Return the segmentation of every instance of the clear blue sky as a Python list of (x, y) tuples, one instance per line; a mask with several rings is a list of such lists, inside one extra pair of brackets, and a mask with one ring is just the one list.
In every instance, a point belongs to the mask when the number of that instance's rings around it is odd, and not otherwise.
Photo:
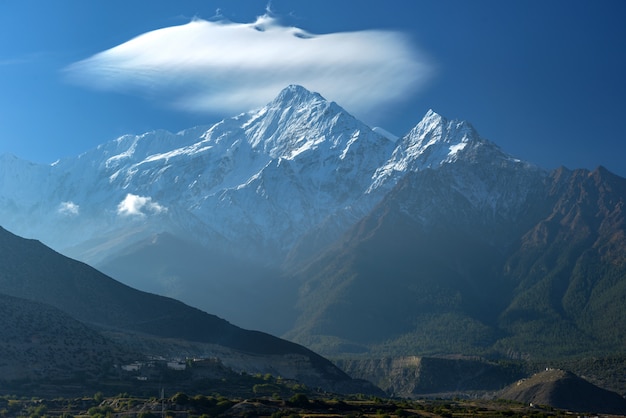
[[(244, 85), (212, 69), (204, 80), (197, 72), (176, 83), (194, 59), (181, 60), (168, 77), (129, 79), (133, 69), (123, 75), (119, 67), (122, 53), (95, 55), (156, 29), (188, 24), (194, 17), (209, 22), (199, 36), (224, 36), (223, 29), (232, 28), (242, 42), (226, 49), (229, 60), (236, 51), (246, 55), (226, 72), (242, 69), (244, 82), (256, 83), (253, 98), (262, 95), (260, 84), (271, 87), (282, 80), (270, 63), (258, 70), (258, 80), (252, 80), (247, 56), (263, 52), (300, 57), (279, 63), (281, 69), (292, 61), (300, 63), (293, 71), (306, 73), (311, 64), (303, 54), (311, 54), (324, 65), (346, 58), (337, 68), (360, 86), (365, 95), (341, 87), (350, 83), (318, 84), (325, 98), (335, 100), (372, 126), (381, 126), (398, 135), (405, 133), (431, 108), (446, 117), (469, 120), (481, 134), (514, 155), (545, 167), (594, 168), (600, 164), (626, 177), (626, 1), (523, 0), (515, 1), (326, 0), (306, 1), (272, 0), (268, 7), (280, 28), (296, 27), (318, 38), (318, 49), (293, 50), (278, 32), (272, 47), (246, 40), (240, 24), (250, 24), (266, 12), (267, 2), (234, 0), (168, 1), (0, 0), (0, 153), (8, 152), (32, 161), (49, 163), (61, 157), (74, 156), (125, 133), (138, 133), (161, 128), (176, 131), (196, 125), (213, 123), (236, 112), (250, 98), (237, 94), (225, 100), (225, 86)], [(161, 38), (153, 37), (152, 43), (136, 43), (132, 52), (158, 46)], [(155, 55), (179, 50), (171, 39)], [(194, 91), (204, 91), (201, 106), (191, 105)], [(363, 74), (351, 73), (350, 62), (357, 63)], [(232, 22), (215, 26), (217, 20)]]

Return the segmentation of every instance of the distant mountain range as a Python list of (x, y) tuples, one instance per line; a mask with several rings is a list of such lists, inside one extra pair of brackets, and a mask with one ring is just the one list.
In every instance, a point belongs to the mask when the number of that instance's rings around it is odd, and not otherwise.
[(197, 127), (176, 134), (160, 131), (121, 137), (83, 154), (48, 166), (31, 164), (11, 156), (0, 157), (0, 224), (20, 235), (39, 239), (56, 250), (90, 264), (133, 287), (176, 298), (244, 326), (283, 335), (329, 356), (435, 355), (459, 353), (511, 359), (562, 358), (583, 355), (625, 354), (626, 230), (624, 215), (626, 181), (601, 167), (593, 171), (561, 169), (549, 171), (517, 159), (479, 135), (468, 122), (447, 119), (430, 110), (409, 133), (398, 138), (360, 122), (336, 104), (299, 86), (288, 86), (267, 106), (206, 127)]

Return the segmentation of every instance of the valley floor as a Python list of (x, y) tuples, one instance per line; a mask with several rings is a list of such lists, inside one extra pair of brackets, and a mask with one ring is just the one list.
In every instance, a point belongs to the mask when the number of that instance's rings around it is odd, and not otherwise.
[(201, 395), (189, 396), (183, 393), (178, 393), (166, 399), (148, 398), (137, 398), (126, 395), (104, 398), (99, 393), (92, 397), (69, 399), (18, 399), (8, 396), (0, 397), (0, 417), (107, 417), (111, 416), (140, 417), (274, 417), (446, 417), (566, 417), (577, 416), (569, 412), (539, 405), (529, 405), (503, 400), (492, 400), (427, 399), (410, 401), (375, 398), (360, 399), (355, 397), (343, 399), (334, 398), (330, 399), (320, 398), (310, 399), (304, 394), (294, 395), (290, 399), (268, 398), (243, 399)]

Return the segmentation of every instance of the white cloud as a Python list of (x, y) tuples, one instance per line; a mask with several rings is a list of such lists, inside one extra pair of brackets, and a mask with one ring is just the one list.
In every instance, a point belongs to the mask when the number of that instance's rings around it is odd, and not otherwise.
[(117, 210), (117, 214), (124, 216), (144, 216), (148, 213), (156, 214), (167, 211), (168, 209), (153, 201), (151, 197), (140, 196), (129, 193), (118, 205)]
[(159, 99), (184, 110), (230, 112), (246, 111), (266, 104), (289, 84), (299, 84), (338, 102), (352, 112), (365, 113), (414, 92), (428, 80), (433, 71), (430, 63), (403, 33), (391, 31), (373, 30), (315, 35), (300, 29), (281, 25), (272, 17), (264, 14), (253, 23), (245, 24), (225, 21), (217, 22), (196, 19), (185, 25), (169, 27), (145, 33), (124, 43), (69, 66), (65, 70), (71, 81), (97, 89), (130, 92)]
[(58, 206), (57, 212), (61, 214), (71, 216), (75, 216), (79, 215), (79, 211), (80, 209), (79, 205), (78, 205), (71, 201), (67, 201), (60, 203), (59, 208)]

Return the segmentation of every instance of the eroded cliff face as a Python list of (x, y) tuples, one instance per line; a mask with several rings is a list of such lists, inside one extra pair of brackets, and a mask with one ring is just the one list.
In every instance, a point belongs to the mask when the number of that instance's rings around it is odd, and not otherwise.
[(384, 396), (386, 391), (382, 390), (372, 383), (371, 379), (356, 377), (350, 379), (336, 374), (335, 369), (329, 367), (323, 370), (327, 373), (320, 373), (319, 367), (313, 365), (310, 358), (299, 354), (279, 355), (257, 355), (231, 350), (220, 349), (219, 357), (223, 365), (237, 372), (269, 374), (299, 381), (310, 387), (319, 387), (332, 392), (351, 394), (359, 393), (376, 396)]
[(335, 363), (348, 374), (354, 378), (368, 380), (382, 389), (390, 396), (394, 396), (412, 398), (427, 395), (442, 393), (455, 393), (472, 391), (491, 391), (500, 389), (514, 381), (521, 376), (521, 372), (518, 368), (489, 362), (482, 359), (466, 358), (443, 358), (408, 356), (391, 358), (350, 360), (336, 360)]

